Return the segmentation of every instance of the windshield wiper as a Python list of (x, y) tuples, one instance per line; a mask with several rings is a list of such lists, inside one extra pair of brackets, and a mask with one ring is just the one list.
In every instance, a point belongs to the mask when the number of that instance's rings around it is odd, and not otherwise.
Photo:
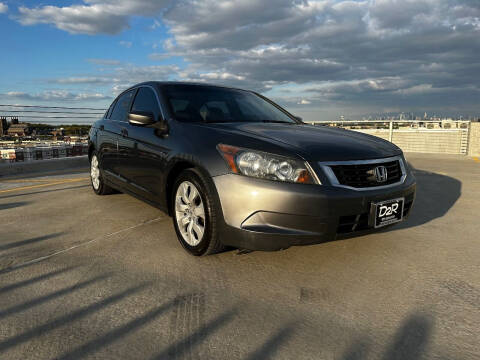
[(276, 123), (293, 124), (297, 124), (294, 122), (290, 122), (278, 120), (261, 120), (262, 122), (267, 123)]
[(210, 121), (205, 120), (202, 122), (207, 123), (229, 123), (233, 121), (227, 120), (208, 120)]

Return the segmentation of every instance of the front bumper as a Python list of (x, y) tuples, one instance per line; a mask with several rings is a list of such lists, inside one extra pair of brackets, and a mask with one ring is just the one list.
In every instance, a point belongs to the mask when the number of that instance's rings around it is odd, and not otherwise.
[(335, 240), (336, 238), (366, 233), (374, 230), (368, 222), (371, 203), (401, 197), (405, 198), (404, 216), (408, 216), (415, 197), (416, 186), (414, 177), (409, 173), (404, 182), (394, 187), (365, 191), (360, 191), (325, 185), (309, 185), (278, 182), (231, 174), (213, 177), (219, 197), (223, 219), (219, 229), (221, 241), (226, 245), (255, 250), (275, 250), (284, 249), (294, 245), (306, 245)]

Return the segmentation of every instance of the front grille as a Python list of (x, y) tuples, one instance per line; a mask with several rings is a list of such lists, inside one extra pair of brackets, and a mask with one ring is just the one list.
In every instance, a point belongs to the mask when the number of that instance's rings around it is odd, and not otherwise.
[[(329, 165), (331, 169), (336, 177), (339, 184), (356, 188), (364, 188), (389, 185), (399, 182), (402, 177), (402, 169), (399, 160), (393, 160), (395, 161), (372, 163), (364, 163)], [(375, 174), (375, 168), (379, 166), (385, 166), (387, 171), (387, 180), (382, 182), (377, 181)]]

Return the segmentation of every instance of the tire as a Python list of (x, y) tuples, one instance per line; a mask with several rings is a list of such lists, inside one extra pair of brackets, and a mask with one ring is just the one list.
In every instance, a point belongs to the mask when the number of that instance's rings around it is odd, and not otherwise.
[(194, 169), (188, 169), (179, 174), (174, 183), (173, 190), (171, 195), (172, 213), (173, 222), (178, 239), (181, 244), (186, 251), (195, 256), (202, 256), (212, 254), (219, 252), (224, 248), (223, 244), (219, 241), (218, 230), (218, 212), (213, 191), (208, 185), (208, 182), (201, 173)]
[(105, 195), (113, 193), (114, 191), (110, 186), (106, 185), (104, 179), (103, 175), (103, 171), (96, 152), (93, 153), (90, 159), (90, 176), (92, 188), (97, 195)]

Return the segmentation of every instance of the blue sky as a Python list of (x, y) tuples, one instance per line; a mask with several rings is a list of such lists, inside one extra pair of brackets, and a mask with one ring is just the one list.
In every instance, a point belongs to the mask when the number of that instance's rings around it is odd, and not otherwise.
[(0, 45), (0, 103), (33, 104), (105, 108), (122, 89), (138, 82), (148, 80), (184, 80), (226, 84), (260, 91), (308, 120), (331, 120), (343, 115), (353, 118), (366, 114), (404, 111), (425, 112), (449, 115), (480, 115), (479, 100), (480, 0), (373, 0), (357, 1), (335, 0), (271, 0), (268, 7), (256, 0), (176, 0), (131, 0), (24, 1), (0, 0), (0, 30), (3, 35)]
[[(129, 23), (132, 28), (114, 35), (97, 34), (99, 35), (71, 34), (60, 30), (49, 24), (40, 24), (32, 26), (25, 26), (16, 21), (17, 13), (14, 6), (20, 2), (2, 2), (9, 5), (9, 13), (0, 14), (0, 32), (7, 35), (2, 38), (0, 64), (1, 72), (0, 93), (18, 92), (34, 95), (50, 91), (69, 91), (73, 93), (98, 93), (105, 95), (105, 99), (84, 101), (81, 105), (100, 107), (107, 107), (114, 95), (111, 90), (111, 84), (58, 84), (54, 82), (59, 79), (73, 77), (85, 77), (112, 73), (112, 66), (96, 63), (95, 60), (115, 60), (115, 62), (143, 66), (158, 65), (159, 61), (153, 61), (147, 56), (168, 37), (165, 27), (159, 23), (154, 26), (154, 19), (133, 16)], [(59, 99), (46, 101), (41, 98), (27, 101), (16, 101), (14, 103), (31, 104), (64, 105), (69, 106), (78, 102), (77, 100)], [(176, 63), (181, 65), (182, 59), (166, 59), (162, 64)], [(35, 7), (38, 3), (34, 1), (25, 1), (20, 4), (29, 7)], [(48, 4), (60, 4), (67, 5), (73, 2), (53, 1)]]

